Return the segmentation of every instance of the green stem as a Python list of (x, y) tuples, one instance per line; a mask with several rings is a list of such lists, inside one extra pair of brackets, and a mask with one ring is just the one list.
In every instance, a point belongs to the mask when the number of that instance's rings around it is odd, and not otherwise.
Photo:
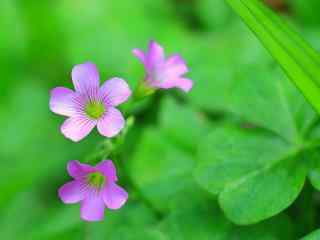
[(146, 83), (143, 79), (141, 82), (140, 80), (133, 94), (133, 101), (135, 102), (140, 101), (148, 96), (152, 95), (156, 90), (156, 89), (146, 84)]

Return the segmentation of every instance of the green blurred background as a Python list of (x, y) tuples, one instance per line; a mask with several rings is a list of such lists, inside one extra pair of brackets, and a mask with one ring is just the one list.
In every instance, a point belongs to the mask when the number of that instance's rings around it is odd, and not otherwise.
[[(313, 229), (309, 226), (296, 227), (294, 218), (290, 217), (290, 211), (254, 226), (238, 227), (225, 218), (212, 197), (197, 186), (192, 177), (198, 140), (210, 129), (226, 121), (236, 121), (228, 113), (228, 88), (239, 76), (239, 72), (245, 72), (253, 78), (259, 69), (268, 69), (271, 73), (277, 68), (275, 63), (253, 35), (223, 0), (63, 0), (47, 1), (25, 0), (0, 0), (0, 127), (0, 157), (1, 163), (0, 186), (0, 239), (165, 239), (295, 239)], [(124, 161), (126, 167), (118, 169), (122, 185), (128, 190), (130, 197), (126, 206), (118, 211), (107, 211), (105, 221), (100, 223), (83, 223), (79, 218), (79, 206), (63, 205), (58, 198), (56, 189), (69, 179), (65, 168), (68, 161), (72, 159), (83, 160), (97, 148), (97, 144), (104, 139), (95, 132), (78, 144), (66, 140), (58, 130), (63, 118), (51, 113), (48, 107), (50, 89), (60, 85), (71, 87), (70, 73), (73, 66), (89, 60), (97, 64), (103, 81), (115, 75), (126, 79), (133, 88), (143, 75), (143, 68), (130, 52), (134, 47), (146, 48), (149, 39), (155, 39), (163, 45), (167, 53), (180, 53), (186, 60), (191, 70), (188, 76), (194, 80), (194, 89), (187, 95), (174, 90), (158, 93), (140, 108), (134, 125), (130, 130), (124, 145), (114, 161)], [(320, 49), (320, 2), (316, 0), (268, 0), (269, 4), (292, 23), (316, 49)], [(282, 76), (280, 72), (272, 75)]]

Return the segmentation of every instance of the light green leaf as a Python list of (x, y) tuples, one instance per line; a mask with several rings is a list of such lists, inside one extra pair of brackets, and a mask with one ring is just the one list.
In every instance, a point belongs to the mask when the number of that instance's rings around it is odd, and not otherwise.
[(308, 176), (309, 176), (309, 179), (313, 187), (317, 189), (318, 190), (320, 190), (320, 154), (319, 150), (315, 150), (317, 151), (308, 152), (308, 158), (310, 158), (311, 162), (311, 169)]
[(193, 153), (195, 152), (200, 139), (204, 136), (209, 128), (204, 114), (196, 111), (187, 105), (185, 104), (179, 103), (172, 98), (168, 97), (163, 100), (161, 104), (160, 112), (159, 114), (160, 120), (159, 124), (161, 129), (168, 139), (176, 144), (180, 146), (187, 151)]
[(199, 147), (198, 152), (198, 165), (195, 174), (196, 178), (200, 184), (213, 194), (217, 194), (230, 184), (246, 175), (250, 175), (258, 169), (263, 168), (276, 162), (286, 156), (289, 152), (289, 148), (290, 146), (278, 138), (274, 138), (274, 136), (252, 130), (238, 129), (234, 127), (229, 127), (225, 126), (211, 131), (207, 138), (203, 139), (202, 143)]
[(250, 224), (255, 223), (272, 216), (285, 209), (293, 202), (300, 192), (304, 182), (306, 174), (306, 168), (301, 160), (297, 158), (295, 151), (292, 147), (279, 138), (271, 134), (253, 129), (242, 129), (225, 126), (212, 131), (199, 147), (198, 158), (198, 165), (195, 172), (195, 176), (199, 184), (213, 194), (219, 194), (219, 203), (228, 217), (233, 221), (239, 224)]
[(191, 155), (185, 152), (178, 147), (170, 143), (168, 138), (155, 128), (150, 128), (145, 131), (132, 158), (128, 160), (129, 170), (132, 178), (137, 186), (142, 192), (145, 197), (155, 204), (155, 206), (160, 210), (167, 210), (170, 205), (174, 203), (177, 199), (187, 188), (194, 187), (193, 180), (191, 176), (191, 172), (194, 166), (195, 162)]
[(302, 95), (280, 71), (278, 68), (262, 67), (257, 67), (254, 72), (250, 69), (243, 69), (238, 73), (234, 82), (228, 91), (229, 109), (243, 119), (254, 125), (270, 130), (292, 143), (299, 143), (304, 136), (305, 132), (313, 123), (318, 117), (318, 116)]
[(250, 239), (269, 240), (290, 240), (295, 238), (292, 229), (292, 225), (289, 220), (285, 215), (280, 215), (262, 223), (247, 227), (240, 227), (233, 224), (227, 220), (217, 206), (213, 203), (208, 207), (205, 205), (198, 205), (189, 206), (187, 209), (183, 208), (178, 208), (169, 215), (160, 225), (160, 230), (170, 238), (168, 239), (181, 240), (191, 239), (208, 240), (246, 240)]
[(277, 61), (290, 78), (319, 113), (320, 111), (320, 57), (318, 53), (304, 41), (302, 37), (293, 30), (282, 20), (274, 13), (264, 5), (261, 1), (255, 0), (226, 0), (230, 5), (257, 36), (271, 54)]
[[(203, 109), (210, 111), (225, 111), (227, 103), (227, 91), (235, 80), (235, 75), (239, 69), (248, 68), (254, 75), (256, 67), (268, 65), (273, 61), (266, 51), (242, 22), (236, 21), (223, 31), (212, 34), (210, 41), (205, 39), (199, 43), (197, 48), (190, 48), (190, 57), (187, 58), (191, 70), (189, 74), (190, 78), (194, 80), (194, 86), (192, 90), (187, 96), (193, 104)], [(205, 61), (199, 61), (199, 59), (205, 59)], [(237, 66), (235, 69), (229, 66)]]
[(191, 198), (198, 198), (199, 194), (199, 190), (192, 176), (192, 172), (195, 165), (195, 158), (196, 148), (200, 141), (206, 133), (207, 125), (204, 117), (200, 115), (184, 104), (180, 104), (172, 98), (167, 98), (162, 102), (159, 120), (159, 127), (148, 127), (143, 134), (131, 159), (129, 159), (127, 164), (129, 172), (133, 180), (145, 197), (151, 201), (159, 210), (164, 211), (176, 205), (184, 205), (184, 197), (188, 196)]
[(320, 239), (320, 229), (319, 229), (315, 231), (301, 239), (302, 240), (316, 240)]
[(295, 200), (302, 189), (306, 175), (306, 169), (299, 166), (299, 162), (291, 158), (289, 158), (270, 166), (260, 169), (232, 184), (223, 191), (219, 196), (219, 201), (227, 216), (235, 222), (239, 224), (251, 224), (273, 216), (289, 206)]

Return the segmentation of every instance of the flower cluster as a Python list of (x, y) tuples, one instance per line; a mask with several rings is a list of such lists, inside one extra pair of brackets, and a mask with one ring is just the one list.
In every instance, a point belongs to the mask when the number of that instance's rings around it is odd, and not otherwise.
[[(52, 90), (49, 103), (51, 111), (57, 114), (67, 117), (61, 127), (61, 133), (67, 138), (75, 142), (82, 140), (96, 127), (99, 133), (103, 136), (110, 138), (118, 135), (125, 125), (125, 120), (123, 114), (115, 107), (127, 101), (132, 94), (132, 92), (127, 82), (120, 78), (113, 78), (106, 81), (100, 86), (100, 77), (96, 65), (90, 62), (87, 62), (74, 67), (71, 74), (74, 90), (63, 87), (57, 87)], [(67, 170), (70, 176), (74, 179), (61, 187), (58, 192), (59, 196), (64, 203), (68, 204), (80, 202), (81, 208), (81, 219), (88, 221), (98, 221), (103, 219), (105, 207), (112, 209), (119, 209), (124, 205), (128, 198), (128, 193), (122, 188), (116, 184), (117, 180), (116, 168), (111, 160), (103, 160), (94, 167), (87, 164), (83, 164), (73, 160), (68, 163)], [(180, 55), (173, 55), (166, 58), (162, 47), (154, 41), (150, 41), (148, 51), (144, 52), (139, 49), (134, 49), (133, 53), (144, 65), (146, 74), (144, 80), (139, 83), (134, 93), (137, 99), (142, 98), (152, 93), (158, 89), (178, 88), (186, 92), (190, 91), (193, 85), (192, 81), (184, 76), (188, 71), (186, 64)]]

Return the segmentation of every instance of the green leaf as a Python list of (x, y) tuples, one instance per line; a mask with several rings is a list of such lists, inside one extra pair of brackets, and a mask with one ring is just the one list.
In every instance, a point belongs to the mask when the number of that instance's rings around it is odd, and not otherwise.
[(179, 194), (183, 194), (186, 188), (193, 186), (193, 180), (190, 176), (194, 166), (195, 162), (191, 155), (185, 152), (171, 143), (170, 143), (168, 138), (155, 128), (146, 129), (136, 150), (132, 158), (128, 160), (129, 171), (133, 180), (137, 186), (142, 192), (145, 197), (154, 203), (155, 207), (161, 210), (167, 210), (176, 200)]
[(274, 239), (289, 240), (294, 239), (294, 236), (291, 223), (286, 215), (280, 215), (270, 220), (253, 226), (245, 227), (236, 226), (226, 219), (222, 213), (215, 204), (210, 204), (210, 208), (203, 204), (198, 206), (194, 205), (187, 208), (178, 208), (169, 215), (160, 225), (160, 230), (169, 237), (169, 239), (181, 240), (190, 239), (209, 240), (213, 239), (222, 240), (246, 240), (250, 239), (269, 240)]
[[(259, 43), (254, 36), (241, 21), (237, 21), (223, 30), (212, 34), (210, 41), (205, 39), (198, 43), (198, 48), (189, 48), (189, 54), (187, 58), (191, 70), (189, 76), (195, 83), (193, 89), (187, 96), (191, 101), (196, 106), (209, 111), (225, 111), (227, 104), (227, 91), (235, 80), (235, 75), (238, 69), (248, 68), (254, 74), (257, 66), (261, 66), (270, 65), (272, 60), (265, 49)], [(199, 59), (205, 59), (205, 61), (199, 61)], [(233, 68), (229, 66), (237, 66), (237, 68)]]
[[(300, 167), (298, 161), (294, 161), (294, 159), (289, 158), (270, 166), (257, 170), (251, 174), (246, 176), (229, 186), (220, 194), (219, 199), (220, 204), (229, 218), (240, 224), (249, 224), (260, 221), (269, 217), (273, 216), (289, 206), (295, 200), (302, 189), (306, 175), (306, 169)], [(243, 206), (252, 210), (247, 211)], [(253, 194), (255, 197), (251, 198)]]
[(257, 67), (253, 73), (251, 69), (244, 68), (237, 74), (234, 82), (228, 91), (229, 110), (242, 118), (252, 124), (270, 130), (292, 143), (299, 143), (304, 136), (305, 132), (313, 123), (318, 116), (302, 95), (277, 68), (263, 67)]
[(319, 229), (315, 231), (301, 239), (302, 240), (316, 240), (320, 239), (320, 229)]
[(264, 5), (261, 1), (255, 0), (226, 0), (230, 5), (257, 36), (271, 54), (278, 62), (289, 77), (319, 113), (320, 111), (320, 57), (318, 53), (304, 41), (302, 37), (293, 30), (282, 20), (274, 13)]
[(307, 174), (314, 186), (318, 189), (318, 158), (308, 153), (315, 153), (315, 148), (319, 145), (320, 134), (319, 117), (302, 95), (279, 70), (268, 67), (256, 67), (255, 73), (248, 69), (241, 69), (227, 91), (229, 110), (238, 117), (243, 128), (223, 126), (211, 131), (208, 137), (202, 140), (198, 152), (198, 166), (195, 172), (196, 179), (201, 186), (213, 194), (218, 194), (220, 205), (231, 220), (240, 224), (248, 224), (255, 223), (274, 215), (288, 207), (296, 198), (300, 192)]
[(308, 176), (309, 176), (309, 179), (312, 185), (315, 189), (320, 190), (320, 160), (319, 162), (320, 157), (320, 153), (317, 149), (317, 151), (313, 151), (308, 153), (309, 157), (311, 161), (311, 169)]
[(196, 147), (205, 133), (206, 125), (205, 119), (203, 118), (186, 105), (181, 105), (172, 99), (168, 98), (162, 102), (160, 114), (159, 118), (160, 122), (159, 127), (148, 127), (143, 134), (139, 143), (131, 159), (128, 160), (128, 170), (134, 182), (141, 191), (144, 196), (151, 201), (158, 210), (165, 211), (177, 205), (178, 202), (183, 205), (186, 194), (191, 198), (198, 198), (199, 188), (196, 184), (191, 174), (195, 165), (195, 155)]
[(225, 126), (212, 131), (199, 147), (198, 156), (198, 165), (195, 172), (195, 176), (199, 184), (213, 194), (219, 194), (219, 201), (220, 205), (228, 217), (234, 222), (240, 224), (252, 224), (275, 215), (286, 208), (293, 202), (300, 192), (306, 176), (306, 168), (301, 160), (297, 158), (296, 150), (281, 139), (271, 134), (253, 129), (242, 129)]
[(180, 104), (176, 102), (173, 98), (167, 97), (162, 101), (160, 109), (159, 118), (159, 123), (160, 127), (163, 132), (171, 141), (180, 146), (187, 151), (194, 153), (196, 150), (198, 142), (206, 133), (209, 128), (207, 124), (206, 119), (204, 115), (185, 104)]
[(249, 175), (257, 169), (267, 166), (286, 156), (289, 151), (289, 145), (284, 142), (280, 139), (276, 138), (272, 135), (266, 135), (263, 133), (256, 132), (255, 130), (243, 130), (232, 127), (225, 126), (211, 131), (209, 135), (204, 139), (198, 150), (198, 165), (196, 171), (196, 176), (199, 183), (212, 193), (217, 194), (228, 185), (233, 183), (238, 178), (242, 178), (243, 175)]

